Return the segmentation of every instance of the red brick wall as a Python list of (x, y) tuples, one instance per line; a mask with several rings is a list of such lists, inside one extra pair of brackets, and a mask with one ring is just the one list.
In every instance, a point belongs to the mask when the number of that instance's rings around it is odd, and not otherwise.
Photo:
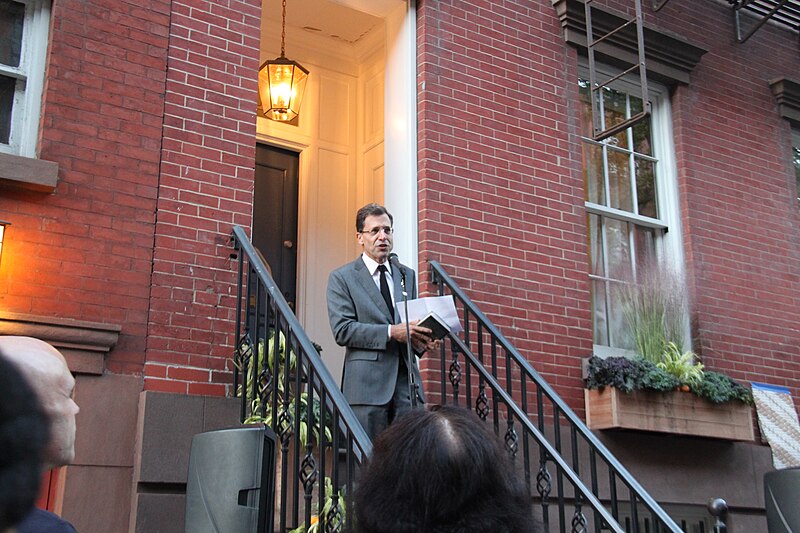
[(5, 189), (0, 192), (0, 214), (13, 223), (0, 272), (0, 309), (9, 312), (60, 317), (123, 325), (119, 342), (107, 360), (107, 368), (114, 372), (140, 372), (143, 364), (150, 283), (154, 216), (157, 195), (169, 11), (169, 2), (152, 0), (143, 8), (140, 3), (58, 0), (54, 1), (48, 72), (43, 108), (41, 158), (59, 163), (59, 181), (54, 194)]
[(800, 56), (797, 52), (797, 33), (768, 23), (743, 44), (736, 43), (730, 7), (712, 2), (698, 4), (690, 24), (680, 21), (686, 18), (686, 11), (670, 4), (660, 12), (659, 20), (666, 28), (686, 34), (692, 41), (709, 50), (693, 73), (691, 86), (679, 89), (673, 100), (676, 145), (684, 219), (684, 237), (693, 282), (695, 339), (706, 366), (728, 372), (736, 378), (788, 386), (800, 407), (800, 287), (800, 222), (794, 173), (790, 157), (790, 129), (787, 121), (781, 118), (767, 82), (783, 75), (797, 80), (800, 70)]
[(159, 195), (156, 216), (155, 243), (145, 373), (145, 389), (190, 394), (223, 394), (232, 380), (227, 365), (232, 354), (233, 315), (232, 310), (234, 271), (229, 256), (231, 249), (228, 240), (233, 224), (250, 227), (255, 151), (256, 74), (259, 64), (261, 0), (173, 2), (172, 6)]
[(570, 81), (576, 78), (574, 54), (565, 47), (554, 8), (549, 1), (532, 2), (420, 1), (418, 5), (419, 176), (421, 280), (428, 280), (424, 260), (437, 259), (475, 302), (574, 408), (582, 405), (580, 359), (591, 355), (592, 344), (589, 288), (586, 273), (586, 234), (579, 146), (573, 136), (567, 94), (575, 95)]
[[(564, 44), (551, 2), (494, 2), (489, 13), (484, 2), (421, 2), (418, 7), (420, 233), (422, 259), (436, 258), (574, 408), (581, 408), (579, 359), (591, 353), (591, 323), (579, 145), (576, 141), (576, 51)], [(731, 8), (720, 3), (672, 1), (658, 14), (644, 1), (645, 19), (655, 27), (676, 33), (709, 50), (693, 72), (691, 85), (675, 89), (672, 102), (684, 239), (692, 299), (695, 348), (708, 368), (726, 371), (738, 379), (762, 381), (788, 386), (800, 402), (800, 329), (800, 219), (790, 158), (789, 126), (779, 115), (767, 81), (780, 76), (798, 77), (797, 34), (769, 24), (744, 45), (735, 42)], [(613, 7), (632, 11), (633, 2), (616, 1)]]

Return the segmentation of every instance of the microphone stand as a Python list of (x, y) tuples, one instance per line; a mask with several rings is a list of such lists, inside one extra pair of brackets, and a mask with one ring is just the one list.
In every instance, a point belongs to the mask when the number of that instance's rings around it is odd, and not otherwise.
[(413, 371), (413, 354), (410, 330), (410, 324), (408, 312), (408, 296), (406, 288), (406, 275), (405, 268), (400, 267), (402, 292), (404, 305), (407, 340), (406, 339), (407, 356), (406, 363), (408, 374), (409, 391), (412, 409), (417, 408), (417, 390), (418, 384), (416, 383)]

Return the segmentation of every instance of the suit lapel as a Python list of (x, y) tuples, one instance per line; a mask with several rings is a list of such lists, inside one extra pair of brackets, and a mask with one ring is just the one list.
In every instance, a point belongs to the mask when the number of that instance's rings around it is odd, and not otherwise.
[(385, 317), (387, 321), (391, 323), (391, 316), (380, 292), (360, 255), (353, 264), (355, 274), (355, 278), (362, 287), (365, 295), (368, 295), (373, 304), (378, 308)]

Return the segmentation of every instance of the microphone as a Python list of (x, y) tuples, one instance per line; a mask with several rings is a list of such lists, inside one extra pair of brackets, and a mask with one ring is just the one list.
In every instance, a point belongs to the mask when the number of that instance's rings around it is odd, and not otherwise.
[[(406, 365), (408, 373), (409, 397), (411, 401), (411, 409), (417, 408), (418, 387), (413, 370), (414, 361), (409, 319), (406, 318), (405, 324), (406, 328)], [(402, 292), (405, 316), (408, 317), (408, 294), (406, 286), (406, 270), (399, 262), (397, 253), (390, 253), (388, 257), (389, 262), (393, 268), (398, 270), (401, 275), (401, 280)]]
[(389, 262), (393, 268), (400, 272), (403, 279), (405, 279), (406, 274), (405, 269), (399, 262), (398, 255), (392, 252), (388, 255)]

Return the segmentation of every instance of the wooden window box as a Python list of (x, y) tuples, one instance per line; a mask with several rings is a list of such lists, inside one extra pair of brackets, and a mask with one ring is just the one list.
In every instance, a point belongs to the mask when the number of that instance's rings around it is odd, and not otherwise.
[(613, 387), (606, 387), (601, 390), (585, 389), (586, 418), (589, 429), (599, 429), (622, 428), (743, 441), (752, 441), (754, 436), (751, 407), (741, 402), (729, 402), (722, 404), (713, 404), (690, 393), (677, 391), (668, 393), (649, 391), (634, 391), (630, 393), (624, 393)]

